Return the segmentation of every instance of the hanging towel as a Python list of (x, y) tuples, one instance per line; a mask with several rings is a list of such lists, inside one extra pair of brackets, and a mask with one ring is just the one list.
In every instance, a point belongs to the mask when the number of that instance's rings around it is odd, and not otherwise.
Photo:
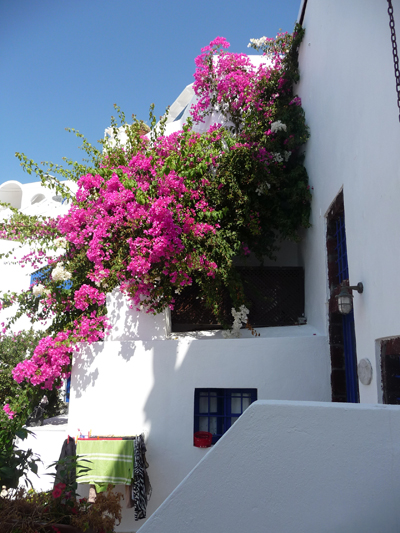
[(54, 482), (54, 486), (58, 483), (62, 482), (65, 483), (74, 483), (76, 478), (75, 473), (76, 447), (74, 438), (69, 436), (64, 442), (62, 448), (59, 459), (56, 466), (56, 473)]
[(146, 459), (146, 447), (143, 433), (142, 435), (136, 436), (134, 440), (134, 453), (135, 457), (134, 470), (134, 478), (132, 488), (132, 498), (134, 502), (135, 510), (135, 521), (146, 518), (147, 503), (150, 498), (152, 490), (147, 472), (147, 467), (149, 466)]
[[(97, 492), (101, 492), (107, 489), (108, 484), (117, 484), (130, 485), (133, 477), (134, 461), (134, 440), (115, 440), (111, 441), (105, 440), (78, 440), (77, 449), (77, 455), (91, 463), (82, 461), (80, 467), (88, 467), (90, 470), (79, 477), (79, 483), (91, 484), (95, 485)], [(77, 474), (79, 475), (80, 469), (78, 465)]]

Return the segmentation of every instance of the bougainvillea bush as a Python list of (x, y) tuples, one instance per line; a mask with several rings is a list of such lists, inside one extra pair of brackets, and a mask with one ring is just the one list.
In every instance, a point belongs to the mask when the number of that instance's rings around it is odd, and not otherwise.
[[(173, 309), (176, 295), (195, 282), (206, 304), (220, 321), (219, 301), (222, 289), (228, 290), (236, 312), (241, 314), (247, 305), (241, 283), (233, 266), (234, 258), (254, 253), (258, 258), (273, 257), (281, 239), (298, 239), (298, 228), (309, 226), (310, 192), (303, 162), (302, 146), (309, 137), (300, 100), (293, 90), (298, 79), (297, 54), (304, 30), (297, 26), (293, 35), (281, 34), (275, 39), (252, 44), (267, 55), (268, 61), (256, 69), (246, 55), (228, 53), (228, 41), (219, 37), (204, 48), (196, 61), (194, 89), (198, 99), (183, 130), (165, 136), (165, 116), (157, 126), (151, 111), (151, 129), (134, 118), (129, 126), (120, 112), (121, 128), (113, 119), (113, 141), (102, 141), (100, 150), (83, 140), (83, 147), (90, 157), (88, 165), (73, 164), (68, 170), (50, 164), (46, 172), (23, 155), (17, 154), (28, 173), (35, 171), (44, 182), (69, 198), (61, 183), (47, 177), (55, 172), (66, 178), (77, 181), (78, 191), (67, 214), (54, 221), (34, 219), (18, 214), (0, 228), (3, 238), (26, 239), (37, 244), (35, 252), (24, 260), (42, 269), (42, 274), (30, 290), (20, 295), (6, 295), (5, 304), (18, 301), (20, 313), (30, 314), (32, 320), (52, 318), (51, 324), (30, 358), (18, 364), (13, 372), (15, 380), (46, 389), (60, 386), (61, 380), (69, 376), (71, 356), (82, 341), (92, 343), (102, 339), (108, 327), (105, 303), (106, 294), (118, 286), (142, 312), (159, 313), (167, 307)], [(195, 132), (192, 126), (216, 110), (225, 117), (224, 124), (214, 124), (204, 133)]]

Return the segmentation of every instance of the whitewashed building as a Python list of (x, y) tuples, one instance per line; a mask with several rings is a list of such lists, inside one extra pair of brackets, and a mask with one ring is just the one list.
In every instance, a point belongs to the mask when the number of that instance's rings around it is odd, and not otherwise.
[[(71, 384), (71, 396), (69, 418), (69, 431), (71, 436), (77, 435), (77, 427), (84, 435), (90, 431), (95, 435), (133, 435), (144, 432), (148, 450), (149, 473), (154, 492), (148, 506), (148, 516), (152, 515), (165, 499), (211, 449), (194, 446), (194, 434), (198, 429), (214, 433), (213, 442), (217, 440), (250, 403), (256, 400), (278, 400), (327, 402), (331, 401), (329, 350), (327, 333), (303, 317), (304, 306), (290, 325), (273, 327), (256, 327), (260, 337), (254, 338), (249, 330), (243, 330), (241, 339), (224, 339), (221, 330), (209, 329), (190, 331), (190, 324), (181, 324), (178, 317), (174, 322), (174, 314), (154, 317), (130, 309), (119, 292), (115, 291), (107, 300), (108, 312), (113, 328), (105, 342), (86, 347), (74, 360)], [(295, 275), (304, 272), (304, 265), (299, 244), (284, 242), (276, 262), (268, 261), (268, 268), (277, 270), (277, 274)], [(184, 89), (171, 107), (165, 134), (180, 130), (185, 122), (195, 97), (191, 84)], [(144, 522), (135, 523), (132, 510), (124, 508), (124, 520), (120, 531), (133, 531)], [(224, 122), (224, 117), (214, 112), (203, 124), (196, 127), (198, 131), (206, 131), (213, 122)], [(256, 65), (264, 59), (260, 56), (250, 56)]]
[[(7, 180), (0, 185), (0, 203), (8, 204), (25, 214), (32, 215), (54, 217), (67, 213), (69, 208), (69, 201), (54, 191), (42, 186), (41, 182), (36, 182), (24, 184), (14, 180)], [(21, 258), (28, 254), (30, 250), (29, 246), (15, 241), (0, 239), (0, 254), (10, 252), (10, 257), (0, 260), (1, 275), (0, 280), (0, 291), (20, 292), (29, 288), (33, 270), (28, 264), (20, 266), (18, 262)], [(21, 317), (13, 326), (14, 332), (31, 327), (31, 322), (25, 317)], [(6, 220), (12, 213), (10, 209), (0, 205), (0, 221)], [(15, 306), (1, 311), (1, 322), (15, 313)], [(69, 182), (68, 187), (72, 193), (77, 190), (77, 185), (73, 182)], [(34, 328), (42, 328), (37, 323)]]
[[(375, 0), (303, 0), (298, 17), (307, 32), (300, 50), (300, 81), (298, 89), (312, 136), (305, 147), (307, 168), (313, 192), (311, 228), (305, 231), (300, 246), (284, 242), (275, 267), (304, 269), (305, 312), (296, 325), (256, 328), (261, 337), (254, 338), (246, 329), (241, 339), (223, 339), (220, 330), (189, 332), (175, 331), (169, 315), (153, 317), (131, 311), (117, 290), (106, 300), (114, 329), (104, 342), (84, 347), (73, 362), (70, 411), (67, 431), (59, 435), (82, 433), (132, 435), (144, 432), (148, 450), (149, 473), (153, 488), (146, 521), (134, 522), (132, 510), (126, 508), (118, 531), (152, 533), (220, 531), (239, 532), (393, 532), (400, 530), (400, 511), (397, 502), (400, 486), (400, 408), (393, 404), (400, 395), (395, 366), (400, 364), (400, 284), (397, 279), (400, 232), (400, 126), (387, 2)], [(197, 448), (192, 437), (203, 416), (212, 427), (215, 418), (223, 417), (229, 429), (212, 448)], [(167, 132), (181, 128), (194, 93), (188, 85), (172, 107)], [(363, 293), (353, 290), (353, 311), (346, 316), (339, 314), (336, 297), (343, 285), (362, 282)], [(395, 21), (400, 28), (400, 0), (393, 0)], [(256, 400), (233, 425), (233, 420), (252, 400)], [(216, 403), (223, 396), (223, 409)], [(233, 406), (240, 399), (238, 412)]]
[[(387, 403), (399, 403), (400, 349), (400, 284), (398, 280), (400, 218), (397, 199), (400, 191), (400, 125), (388, 3), (376, 0), (303, 0), (298, 17), (306, 31), (300, 51), (300, 81), (298, 90), (312, 136), (306, 146), (306, 165), (313, 190), (311, 228), (306, 231), (298, 254), (305, 273), (305, 314), (307, 321), (327, 342), (327, 350), (320, 350), (320, 357), (329, 361), (334, 403), (259, 401), (250, 407), (232, 428), (193, 470), (142, 528), (143, 533), (200, 531), (305, 532), (397, 532), (400, 527), (400, 515), (397, 499), (400, 483), (399, 407)], [(347, 279), (352, 287), (363, 283), (363, 293), (353, 291), (354, 313), (343, 317), (338, 313), (336, 296)], [(400, 29), (400, 1), (393, 0), (394, 23)], [(293, 353), (299, 355), (303, 349), (298, 345)], [(317, 381), (322, 382), (324, 376), (316, 374)]]

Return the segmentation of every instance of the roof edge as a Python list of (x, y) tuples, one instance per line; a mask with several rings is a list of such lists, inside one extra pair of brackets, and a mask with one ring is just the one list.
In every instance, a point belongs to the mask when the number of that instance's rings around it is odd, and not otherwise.
[(301, 3), (299, 11), (298, 20), (299, 24), (302, 25), (303, 25), (304, 18), (308, 0), (302, 0)]

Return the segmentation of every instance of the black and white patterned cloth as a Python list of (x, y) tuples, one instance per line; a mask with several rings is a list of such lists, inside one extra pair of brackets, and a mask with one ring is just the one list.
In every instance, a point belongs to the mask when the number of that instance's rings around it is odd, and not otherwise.
[(147, 503), (151, 497), (152, 489), (147, 471), (149, 465), (146, 460), (146, 447), (143, 434), (134, 437), (134, 475), (132, 487), (132, 499), (134, 503), (135, 511), (135, 521), (146, 518)]

